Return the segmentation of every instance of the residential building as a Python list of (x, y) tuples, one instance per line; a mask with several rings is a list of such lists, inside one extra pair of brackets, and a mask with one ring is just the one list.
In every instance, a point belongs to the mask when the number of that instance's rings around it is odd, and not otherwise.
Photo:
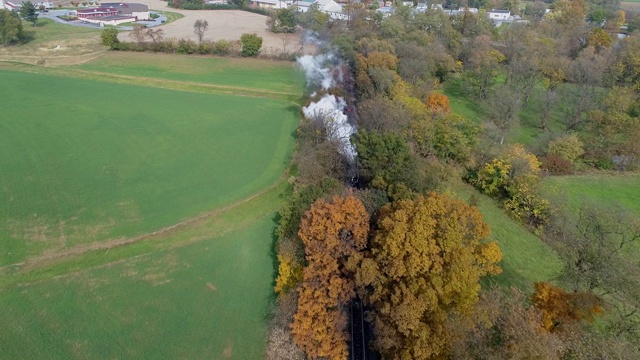
[(503, 21), (508, 20), (511, 16), (510, 10), (500, 10), (492, 9), (492, 10), (488, 12), (488, 15), (491, 20)]

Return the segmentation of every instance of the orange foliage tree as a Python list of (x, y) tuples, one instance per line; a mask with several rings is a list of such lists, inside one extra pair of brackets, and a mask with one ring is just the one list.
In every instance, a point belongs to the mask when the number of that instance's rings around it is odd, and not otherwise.
[(501, 260), (502, 254), (496, 243), (484, 243), (490, 232), (478, 209), (458, 200), (454, 200), (444, 195), (430, 193), (426, 198), (420, 197), (414, 201), (406, 200), (382, 208), (378, 224), (379, 228), (372, 241), (372, 256), (363, 259), (356, 275), (356, 282), (365, 302), (375, 309), (371, 314), (376, 333), (375, 346), (388, 359), (430, 359), (445, 355), (447, 339), (446, 323), (451, 313), (467, 313), (477, 301), (480, 288), (479, 278), (488, 273), (497, 274), (502, 271), (496, 264)]
[(308, 265), (303, 272), (303, 282), (299, 290), (298, 308), (291, 326), (294, 342), (304, 350), (310, 358), (345, 359), (348, 354), (346, 324), (347, 326), (347, 314), (344, 307), (355, 295), (355, 285), (350, 274), (345, 265), (350, 258), (366, 247), (369, 219), (364, 205), (354, 195), (344, 197), (335, 196), (330, 203), (322, 199), (316, 201), (306, 213), (301, 221), (299, 235), (305, 246), (305, 254)]
[(594, 316), (603, 312), (599, 299), (591, 293), (585, 292), (579, 292), (569, 293), (562, 289), (545, 282), (538, 282), (534, 284), (535, 293), (532, 296), (532, 304), (542, 312), (542, 317), (543, 327), (548, 331), (553, 332), (562, 329), (562, 325), (574, 322), (581, 320), (592, 321)]
[(438, 93), (432, 93), (427, 99), (426, 104), (428, 108), (434, 116), (440, 115), (447, 114), (451, 111), (449, 102), (449, 98), (446, 95)]

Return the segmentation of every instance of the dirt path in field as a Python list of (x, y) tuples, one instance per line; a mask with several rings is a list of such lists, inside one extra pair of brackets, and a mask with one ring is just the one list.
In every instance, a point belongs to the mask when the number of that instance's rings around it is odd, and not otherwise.
[[(142, 2), (148, 5), (150, 9), (174, 12), (184, 15), (184, 17), (168, 24), (158, 27), (164, 30), (165, 37), (169, 38), (198, 40), (193, 31), (193, 25), (196, 20), (203, 19), (208, 22), (209, 27), (204, 36), (204, 40), (215, 41), (220, 40), (237, 41), (243, 33), (255, 33), (263, 38), (262, 54), (276, 54), (282, 52), (294, 52), (301, 49), (301, 34), (275, 34), (268, 31), (266, 24), (267, 16), (238, 10), (188, 10), (169, 8), (167, 2), (159, 0), (147, 0)], [(121, 32), (118, 38), (122, 41), (132, 41), (129, 32)]]
[(23, 263), (6, 266), (5, 268), (20, 266), (20, 271), (24, 272), (51, 265), (68, 258), (82, 255), (89, 252), (105, 250), (127, 245), (142, 241), (157, 239), (163, 237), (190, 226), (196, 225), (205, 221), (210, 220), (222, 214), (249, 202), (262, 196), (281, 185), (288, 175), (288, 170), (279, 180), (270, 186), (259, 192), (246, 198), (209, 212), (205, 213), (170, 226), (165, 227), (153, 232), (148, 233), (129, 238), (121, 238), (108, 241), (94, 243), (75, 246), (61, 251), (56, 251), (46, 252), (42, 255), (28, 259)]

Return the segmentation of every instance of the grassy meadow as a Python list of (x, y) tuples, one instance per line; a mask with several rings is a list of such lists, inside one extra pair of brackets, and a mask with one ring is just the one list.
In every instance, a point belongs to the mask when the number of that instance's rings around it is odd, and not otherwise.
[(539, 238), (529, 231), (526, 227), (510, 218), (499, 203), (490, 197), (480, 193), (470, 185), (461, 183), (450, 184), (448, 191), (453, 192), (460, 199), (466, 201), (473, 195), (477, 200), (477, 205), (483, 216), (484, 221), (491, 227), (491, 240), (497, 242), (503, 253), (503, 259), (500, 265), (503, 270), (502, 274), (490, 277), (489, 281), (504, 286), (514, 286), (528, 292), (533, 291), (532, 284), (538, 281), (552, 281), (561, 269), (561, 263), (555, 252)]
[(144, 87), (105, 83), (47, 75), (0, 71), (4, 84), (0, 96), (14, 105), (4, 111), (1, 119), (0, 146), (3, 171), (0, 176), (2, 209), (0, 215), (4, 220), (0, 227), (0, 266), (23, 262), (46, 252), (59, 251), (81, 244), (133, 236), (157, 230), (249, 196), (275, 182), (287, 167), (295, 142), (293, 135), (298, 123), (298, 109), (284, 102), (268, 99), (223, 95), (210, 95)]
[(595, 203), (605, 206), (619, 206), (624, 208), (636, 215), (640, 217), (640, 174), (636, 173), (618, 173), (614, 174), (593, 174), (570, 176), (555, 176), (547, 177), (543, 183), (543, 188), (546, 194), (551, 197), (557, 197), (566, 202), (572, 211), (576, 211), (583, 204)]
[[(9, 107), (3, 108), (0, 123), (0, 299), (3, 327), (0, 331), (0, 358), (99, 359), (127, 358), (248, 359), (261, 358), (264, 351), (267, 313), (273, 298), (273, 218), (289, 186), (282, 180), (295, 146), (295, 130), (298, 126), (303, 80), (290, 63), (244, 60), (231, 62), (213, 58), (147, 57), (146, 65), (110, 55), (86, 66), (44, 67), (0, 62), (0, 96)], [(119, 65), (115, 74), (107, 74), (109, 60)], [(248, 73), (262, 76), (243, 77), (242, 65)], [(183, 68), (170, 69), (184, 60)]]

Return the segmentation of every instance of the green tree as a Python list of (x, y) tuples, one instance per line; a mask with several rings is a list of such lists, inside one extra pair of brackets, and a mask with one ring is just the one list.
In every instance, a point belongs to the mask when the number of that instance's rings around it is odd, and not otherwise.
[(420, 197), (414, 201), (404, 200), (382, 208), (378, 224), (378, 229), (371, 242), (371, 256), (362, 260), (356, 275), (356, 285), (365, 302), (375, 310), (370, 313), (376, 334), (375, 346), (388, 359), (429, 359), (442, 356), (446, 353), (447, 337), (447, 322), (450, 315), (469, 313), (477, 301), (480, 288), (479, 278), (487, 274), (497, 274), (502, 271), (496, 264), (501, 260), (502, 254), (496, 243), (484, 243), (490, 232), (478, 209), (440, 194), (430, 193), (426, 198)]
[(20, 8), (20, 14), (25, 21), (30, 22), (35, 26), (36, 26), (38, 17), (36, 5), (29, 1), (25, 1), (27, 2), (23, 2), (21, 7)]
[(297, 23), (295, 13), (293, 8), (283, 8), (271, 13), (267, 20), (267, 25), (272, 32), (279, 33), (291, 33), (295, 32)]
[(352, 140), (358, 152), (358, 163), (361, 175), (364, 181), (372, 183), (376, 187), (385, 189), (390, 185), (396, 183), (403, 183), (411, 187), (416, 184), (417, 169), (416, 164), (406, 143), (402, 137), (393, 133), (388, 133), (382, 134), (375, 132), (360, 131)]
[(263, 41), (262, 37), (261, 37), (256, 34), (252, 34), (244, 33), (240, 38), (242, 45), (242, 49), (241, 54), (245, 57), (253, 57), (257, 56), (262, 46)]
[(7, 45), (17, 42), (20, 38), (23, 30), (21, 21), (18, 15), (10, 11), (2, 9), (0, 12), (0, 44)]
[(120, 41), (119, 42), (118, 35), (118, 31), (116, 27), (106, 27), (101, 33), (101, 38), (102, 44), (107, 46), (111, 49), (115, 49), (118, 45)]
[(319, 9), (319, 5), (315, 2), (309, 7), (308, 11), (299, 14), (299, 21), (304, 28), (317, 32), (319, 32), (325, 29), (330, 19), (329, 14), (324, 12)]

